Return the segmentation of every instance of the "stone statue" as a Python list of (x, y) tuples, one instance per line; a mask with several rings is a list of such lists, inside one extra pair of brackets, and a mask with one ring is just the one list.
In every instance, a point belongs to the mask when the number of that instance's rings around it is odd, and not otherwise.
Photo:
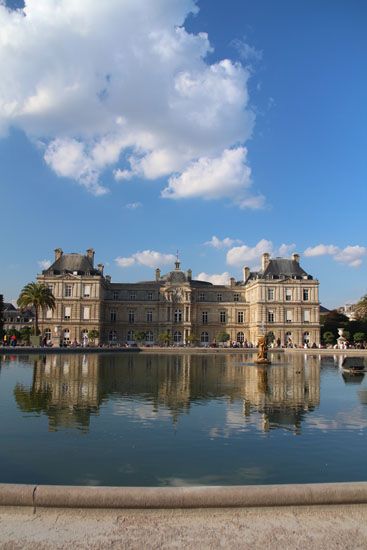
[(259, 336), (258, 341), (258, 351), (257, 358), (255, 362), (257, 363), (264, 364), (270, 364), (270, 360), (268, 359), (267, 352), (267, 348), (266, 337), (262, 335), (263, 336)]

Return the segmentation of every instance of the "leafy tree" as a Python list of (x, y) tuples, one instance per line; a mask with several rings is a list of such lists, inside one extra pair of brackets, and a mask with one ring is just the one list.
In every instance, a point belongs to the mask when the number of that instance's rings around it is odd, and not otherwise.
[(366, 339), (366, 334), (362, 332), (359, 332), (355, 333), (353, 338), (354, 340), (354, 342), (359, 343), (364, 342)]
[(350, 336), (350, 331), (348, 330), (344, 330), (343, 333), (343, 337), (348, 341), (350, 340), (351, 334)]
[(221, 343), (225, 343), (226, 342), (230, 339), (230, 335), (224, 331), (221, 331), (217, 336), (216, 338), (217, 342)]
[(354, 309), (355, 314), (357, 319), (362, 320), (367, 320), (367, 295), (366, 293), (359, 301), (356, 305)]
[(143, 342), (146, 338), (146, 333), (143, 331), (138, 331), (134, 332), (134, 339), (138, 342)]
[(192, 333), (187, 336), (186, 340), (188, 344), (194, 344), (199, 342), (199, 338), (194, 334)]
[(55, 308), (55, 299), (50, 288), (42, 283), (36, 283), (32, 282), (27, 284), (22, 290), (17, 302), (18, 306), (22, 309), (33, 307), (35, 311), (34, 335), (39, 334), (38, 321), (40, 309), (47, 308), (54, 310)]
[(161, 343), (166, 345), (167, 347), (170, 343), (171, 341), (171, 336), (169, 332), (163, 332), (158, 335), (158, 341)]
[(27, 344), (31, 343), (30, 342), (30, 336), (32, 331), (30, 326), (25, 326), (21, 328), (19, 332), (20, 338), (21, 340)]
[(88, 333), (88, 337), (90, 341), (94, 344), (95, 340), (99, 337), (99, 333), (98, 330), (94, 329), (91, 329)]
[(272, 344), (274, 342), (275, 338), (274, 332), (270, 331), (266, 334), (266, 342), (268, 346)]
[(335, 336), (332, 332), (328, 331), (323, 334), (323, 340), (325, 343), (326, 344), (334, 344), (336, 340)]
[(0, 294), (0, 339), (2, 339), (4, 332), (4, 303), (3, 296), (4, 295)]

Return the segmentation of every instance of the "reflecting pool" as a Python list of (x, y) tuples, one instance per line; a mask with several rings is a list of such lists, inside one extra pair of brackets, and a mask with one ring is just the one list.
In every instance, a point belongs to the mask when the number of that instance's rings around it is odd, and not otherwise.
[(272, 366), (255, 366), (253, 353), (170, 355), (125, 353), (104, 355), (93, 354), (0, 356), (0, 482), (18, 483), (137, 486), (170, 486), (323, 482), (367, 480), (367, 376), (343, 376), (340, 366), (342, 357), (310, 355), (272, 354)]

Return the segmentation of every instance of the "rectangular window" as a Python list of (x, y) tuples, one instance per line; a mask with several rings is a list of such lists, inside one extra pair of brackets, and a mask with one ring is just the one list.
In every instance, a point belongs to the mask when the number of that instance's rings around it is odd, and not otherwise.
[(116, 310), (112, 309), (111, 311), (110, 309), (110, 320), (111, 322), (115, 322), (117, 317), (117, 315)]
[(225, 323), (226, 321), (226, 311), (220, 311), (220, 323)]
[(135, 312), (132, 310), (130, 310), (128, 314), (128, 320), (130, 324), (134, 324), (135, 320)]
[(242, 311), (238, 311), (237, 314), (237, 322), (239, 323), (243, 323), (244, 321), (244, 312)]
[(90, 307), (83, 307), (83, 319), (85, 320), (89, 320), (90, 318)]
[(309, 299), (309, 289), (303, 289), (303, 301), (308, 301)]
[(222, 295), (223, 294), (219, 293), (217, 295), (217, 301), (220, 302), (222, 301)]
[(130, 295), (130, 300), (132, 301), (136, 300), (136, 294), (135, 292), (131, 292)]
[(234, 295), (234, 300), (235, 302), (239, 302), (240, 300), (240, 294), (236, 293)]
[(268, 288), (267, 291), (267, 299), (271, 301), (274, 300), (274, 288)]
[(291, 323), (293, 320), (293, 311), (291, 310), (286, 310), (286, 321), (287, 323)]
[(274, 312), (273, 310), (269, 310), (268, 313), (268, 322), (270, 323), (274, 323), (275, 319)]
[(119, 298), (119, 293), (118, 291), (114, 291), (113, 294), (113, 300), (118, 300)]
[(205, 302), (205, 293), (201, 292), (199, 294), (199, 301), (203, 302), (204, 300)]
[(71, 297), (72, 295), (72, 285), (70, 284), (65, 284), (64, 289), (64, 297)]
[(83, 292), (83, 297), (90, 297), (91, 291), (91, 286), (89, 285), (84, 285)]
[(202, 314), (202, 324), (207, 324), (208, 322), (208, 313), (207, 311), (203, 311)]
[(185, 294), (185, 299), (186, 301), (190, 301), (190, 294), (191, 293), (187, 292)]
[(64, 318), (65, 320), (69, 320), (71, 317), (71, 307), (69, 306), (65, 306), (64, 309)]
[(52, 313), (53, 313), (52, 309), (48, 308), (46, 311), (46, 317), (47, 319), (51, 319), (52, 317)]
[(309, 323), (310, 321), (310, 311), (308, 310), (304, 310), (303, 315), (303, 319), (305, 323)]
[(285, 293), (285, 300), (287, 301), (291, 301), (292, 299), (292, 290), (290, 288), (286, 288)]
[(149, 323), (153, 322), (153, 314), (152, 310), (148, 310), (146, 313), (146, 321)]
[(148, 292), (147, 295), (147, 300), (152, 301), (153, 299), (153, 292)]

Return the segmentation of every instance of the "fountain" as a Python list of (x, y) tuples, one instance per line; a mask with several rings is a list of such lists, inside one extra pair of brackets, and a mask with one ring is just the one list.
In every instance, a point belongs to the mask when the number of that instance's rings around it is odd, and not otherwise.
[(256, 364), (260, 364), (264, 365), (271, 364), (271, 362), (267, 355), (268, 351), (268, 348), (265, 335), (262, 335), (258, 337), (258, 351), (257, 358), (255, 361)]

